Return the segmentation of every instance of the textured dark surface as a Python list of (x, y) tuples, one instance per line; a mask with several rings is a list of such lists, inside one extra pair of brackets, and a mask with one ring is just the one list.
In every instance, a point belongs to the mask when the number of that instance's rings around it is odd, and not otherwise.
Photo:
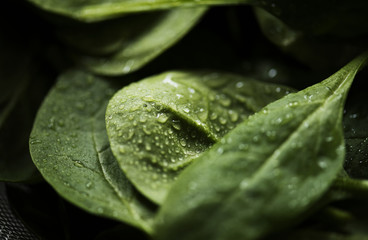
[(36, 235), (29, 231), (26, 227), (16, 215), (12, 211), (9, 204), (4, 183), (0, 183), (0, 240), (31, 240), (40, 239)]

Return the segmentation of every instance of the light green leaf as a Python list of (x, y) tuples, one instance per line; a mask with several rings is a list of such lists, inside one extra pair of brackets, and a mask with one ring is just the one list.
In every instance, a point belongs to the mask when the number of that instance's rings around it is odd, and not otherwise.
[(212, 72), (168, 72), (148, 78), (124, 88), (115, 94), (109, 103), (106, 114), (106, 126), (113, 153), (127, 176), (142, 193), (156, 203), (162, 203), (170, 187), (180, 172), (203, 152), (230, 130), (243, 120), (269, 103), (284, 96), (290, 89), (277, 85), (264, 83), (236, 75)]
[(63, 74), (46, 98), (38, 112), (30, 138), (30, 150), (33, 161), (43, 176), (54, 188), (59, 194), (71, 202), (91, 213), (123, 221), (150, 232), (153, 213), (152, 204), (142, 198), (123, 174), (111, 152), (106, 132), (104, 118), (107, 102), (116, 89), (111, 83), (83, 72), (75, 70)]
[[(134, 18), (130, 15), (129, 18), (113, 20), (113, 24), (105, 23), (96, 23), (96, 27), (84, 28), (79, 29), (80, 35), (76, 35), (74, 31), (69, 33), (69, 41), (76, 41), (75, 44), (89, 48), (96, 46), (97, 51), (103, 51), (105, 55), (91, 55), (80, 53), (73, 53), (76, 62), (89, 70), (98, 74), (107, 75), (122, 75), (136, 70), (140, 68), (156, 57), (183, 37), (198, 21), (205, 12), (207, 8), (202, 7), (198, 8), (180, 8), (153, 14), (147, 16), (139, 15)], [(101, 37), (95, 37), (98, 32)], [(115, 33), (120, 31), (120, 34)]]
[(215, 239), (259, 239), (273, 231), (283, 229), (297, 223), (307, 211), (317, 203), (341, 170), (344, 158), (344, 141), (342, 127), (342, 115), (345, 98), (356, 73), (367, 57), (362, 56), (357, 58), (329, 78), (298, 93), (290, 94), (279, 100), (270, 104), (231, 131), (221, 141), (200, 157), (180, 175), (170, 191), (158, 214), (155, 234), (158, 239)]
[(159, 10), (180, 7), (193, 7), (213, 5), (223, 5), (245, 3), (251, 2), (248, 0), (177, 0), (106, 0), (69, 0), (65, 1), (51, 0), (27, 0), (30, 2), (45, 10), (88, 22), (97, 21), (104, 19), (112, 18), (123, 15), (128, 13)]

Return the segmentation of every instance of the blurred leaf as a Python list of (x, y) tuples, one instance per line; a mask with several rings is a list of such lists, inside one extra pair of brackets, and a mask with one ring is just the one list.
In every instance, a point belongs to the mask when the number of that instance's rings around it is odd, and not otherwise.
[[(147, 15), (139, 15), (134, 17), (112, 20), (112, 24), (108, 23), (97, 23), (96, 26), (81, 27), (68, 33), (67, 39), (75, 45), (94, 50), (86, 50), (90, 52), (98, 53), (101, 55), (91, 55), (75, 52), (72, 53), (76, 62), (91, 71), (103, 75), (123, 75), (139, 69), (174, 44), (186, 34), (198, 21), (205, 12), (207, 8), (179, 8), (168, 11)], [(96, 32), (101, 37), (95, 38)], [(76, 35), (76, 30), (81, 33)]]

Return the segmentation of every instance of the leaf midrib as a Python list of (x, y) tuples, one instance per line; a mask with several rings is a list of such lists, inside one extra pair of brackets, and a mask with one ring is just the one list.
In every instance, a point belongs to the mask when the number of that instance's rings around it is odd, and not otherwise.
[[(345, 82), (350, 75), (350, 72), (341, 82), (338, 86), (335, 91), (331, 92), (331, 93), (327, 99), (318, 107), (306, 118), (299, 124), (295, 131), (293, 131), (277, 149), (278, 149), (285, 145), (300, 128), (301, 127), (302, 127), (304, 122), (305, 122), (309, 119), (316, 114), (316, 112), (323, 108), (326, 103), (330, 101), (329, 100), (340, 88)], [(249, 182), (250, 187), (255, 182), (257, 182), (258, 178), (257, 176), (261, 175), (262, 177), (262, 173), (267, 170), (268, 166), (273, 163), (274, 159), (275, 152), (276, 150), (275, 150), (270, 157), (268, 157), (264, 163), (261, 166), (249, 179), (252, 179), (250, 183)], [(230, 200), (235, 198), (235, 200), (240, 193), (245, 191), (239, 191), (237, 186), (235, 187), (234, 187), (222, 201), (223, 204), (221, 204), (220, 208), (227, 208), (231, 201)], [(213, 212), (209, 214), (208, 219), (218, 219), (217, 215), (221, 212), (219, 211), (213, 211)], [(205, 223), (207, 226), (210, 221), (209, 221)], [(252, 177), (255, 176), (257, 177)]]

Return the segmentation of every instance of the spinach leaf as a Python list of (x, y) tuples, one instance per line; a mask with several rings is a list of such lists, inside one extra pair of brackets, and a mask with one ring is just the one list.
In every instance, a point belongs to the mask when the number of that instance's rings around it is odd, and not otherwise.
[(149, 11), (180, 7), (194, 7), (206, 5), (220, 5), (244, 3), (250, 2), (250, 0), (180, 0), (178, 1), (166, 0), (92, 0), (64, 1), (50, 0), (27, 0), (30, 2), (47, 11), (48, 11), (60, 14), (80, 20), (90, 22), (117, 17), (128, 13)]
[(178, 175), (183, 169), (240, 122), (269, 103), (284, 96), (290, 89), (278, 85), (263, 83), (247, 78), (231, 74), (212, 72), (168, 72), (140, 81), (122, 89), (110, 100), (106, 113), (106, 126), (112, 150), (121, 167), (132, 182), (142, 193), (156, 203), (162, 203), (170, 187)]
[(171, 189), (157, 216), (155, 234), (158, 239), (258, 239), (274, 231), (279, 231), (291, 226), (299, 221), (307, 211), (317, 203), (341, 170), (344, 158), (344, 141), (342, 127), (342, 117), (344, 101), (356, 73), (366, 60), (367, 56), (360, 56), (333, 75), (322, 82), (294, 94), (290, 94), (281, 99), (270, 104), (235, 128), (208, 151), (200, 156), (193, 164), (183, 171)]
[(338, 0), (333, 2), (333, 3), (325, 1), (311, 0), (307, 2), (300, 0), (278, 0), (277, 2), (273, 1), (260, 1), (255, 0), (251, 1), (252, 5), (262, 8), (279, 18), (290, 27), (296, 30), (299, 30), (312, 35), (327, 35), (344, 38), (354, 37), (367, 34), (367, 28), (363, 25), (368, 19), (367, 11), (368, 9), (368, 3), (364, 0), (356, 0), (350, 1)]
[(38, 112), (30, 138), (30, 150), (33, 161), (43, 176), (55, 189), (59, 194), (71, 202), (91, 213), (123, 221), (142, 229), (147, 232), (151, 231), (151, 222), (154, 211), (151, 203), (141, 197), (127, 179), (119, 167), (111, 152), (106, 132), (104, 118), (106, 105), (108, 100), (116, 89), (113, 85), (102, 79), (81, 71), (73, 70), (61, 75), (58, 81), (45, 100)]
[(250, 4), (264, 9), (275, 15), (294, 28), (300, 30), (314, 34), (321, 34), (328, 33), (344, 37), (361, 35), (367, 33), (364, 23), (368, 20), (367, 12), (368, 6), (367, 2), (364, 0), (347, 1), (339, 0), (333, 3), (314, 0), (307, 3), (303, 1), (287, 0), (272, 1), (268, 0), (261, 1), (257, 0), (181, 0), (174, 1), (170, 0), (81, 0), (77, 1), (37, 0), (27, 0), (45, 10), (68, 16), (74, 18), (85, 21), (95, 21), (115, 17), (126, 13), (148, 11), (178, 7), (189, 7), (205, 5)]
[[(342, 66), (348, 61), (366, 49), (366, 44), (367, 40), (366, 36), (350, 38), (341, 38), (333, 37), (329, 35), (315, 36), (301, 30), (295, 30), (270, 13), (260, 8), (255, 8), (256, 16), (263, 34), (274, 44), (280, 48), (286, 53), (292, 56), (302, 63), (307, 65), (318, 71), (329, 69), (333, 70)], [(318, 51), (318, 55), (314, 54)]]
[(108, 56), (126, 47), (140, 37), (148, 32), (157, 25), (159, 24), (160, 20), (166, 16), (169, 11), (161, 11), (159, 12), (149, 12), (141, 14), (132, 14), (118, 18), (92, 23), (88, 23), (62, 19), (62, 20), (50, 18), (48, 20), (53, 24), (57, 37), (68, 46), (82, 54), (97, 56)]
[[(96, 49), (106, 49), (102, 51), (110, 53), (103, 55), (89, 55), (81, 53), (76, 53), (72, 54), (76, 61), (89, 70), (98, 74), (107, 75), (122, 75), (137, 70), (149, 62), (175, 43), (187, 33), (198, 21), (205, 12), (207, 8), (202, 7), (200, 8), (180, 8), (158, 13), (152, 14), (148, 16), (140, 15), (136, 17), (135, 21), (129, 21), (133, 19), (122, 19), (114, 20), (114, 23), (106, 30), (107, 23), (98, 23), (97, 30), (93, 27), (85, 29), (78, 29), (81, 33), (75, 43), (79, 45), (90, 46), (98, 45)], [(76, 38), (73, 30), (69, 35), (69, 38), (73, 38), (72, 41)], [(95, 29), (98, 32), (102, 32), (100, 38), (95, 38), (96, 33)], [(113, 36), (114, 42), (110, 38), (112, 33), (119, 36)], [(107, 43), (101, 42), (101, 39), (107, 40)], [(119, 35), (114, 32), (121, 32)], [(115, 47), (111, 45), (119, 44)], [(101, 26), (104, 27), (102, 31)]]

